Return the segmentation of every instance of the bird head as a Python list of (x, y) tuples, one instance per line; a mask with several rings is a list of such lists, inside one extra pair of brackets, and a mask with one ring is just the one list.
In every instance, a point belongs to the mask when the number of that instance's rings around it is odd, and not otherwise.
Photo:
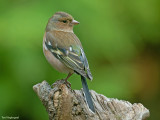
[(79, 22), (75, 20), (74, 19), (70, 14), (63, 12), (57, 12), (49, 19), (46, 30), (48, 31), (52, 30), (56, 30), (68, 32), (73, 32), (73, 26), (79, 24)]

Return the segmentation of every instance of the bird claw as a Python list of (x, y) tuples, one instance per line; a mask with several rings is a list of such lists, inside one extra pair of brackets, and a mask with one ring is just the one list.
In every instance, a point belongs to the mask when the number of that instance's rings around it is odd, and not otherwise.
[(65, 84), (69, 87), (71, 87), (71, 83), (66, 80), (65, 79)]

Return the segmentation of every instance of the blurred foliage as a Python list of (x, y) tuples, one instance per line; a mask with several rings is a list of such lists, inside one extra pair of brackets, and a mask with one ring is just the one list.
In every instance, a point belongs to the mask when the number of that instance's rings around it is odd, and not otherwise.
[[(48, 19), (57, 11), (64, 11), (69, 13), (82, 24), (75, 26), (74, 31), (81, 41), (90, 64), (90, 68), (94, 77), (93, 82), (88, 81), (89, 87), (97, 92), (110, 97), (127, 100), (133, 102), (140, 102), (151, 111), (151, 120), (160, 119), (159, 109), (160, 103), (159, 101), (160, 97), (160, 29), (160, 0), (87, 0), (81, 0), (77, 1), (73, 0), (68, 1), (64, 0), (38, 0), (1, 0), (0, 3), (0, 79), (0, 116), (18, 116), (23, 120), (40, 120), (48, 118), (47, 114), (40, 101), (32, 89), (33, 85), (46, 79), (51, 84), (56, 80), (66, 77), (66, 75), (55, 71), (48, 63), (43, 55), (42, 46), (42, 42), (43, 36)], [(80, 77), (74, 74), (69, 80), (72, 84), (72, 89), (81, 89)]]

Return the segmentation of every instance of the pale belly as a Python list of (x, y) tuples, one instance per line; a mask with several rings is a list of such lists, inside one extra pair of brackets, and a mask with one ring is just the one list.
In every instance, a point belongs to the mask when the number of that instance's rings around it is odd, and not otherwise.
[(46, 58), (51, 65), (58, 71), (64, 73), (68, 73), (66, 74), (70, 73), (73, 73), (74, 71), (66, 66), (55, 57), (54, 56), (51, 52), (47, 50), (43, 47), (43, 51)]

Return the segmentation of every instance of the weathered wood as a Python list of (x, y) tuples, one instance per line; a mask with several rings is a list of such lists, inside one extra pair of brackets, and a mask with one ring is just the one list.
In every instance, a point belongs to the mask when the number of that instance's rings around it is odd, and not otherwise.
[(132, 104), (127, 101), (120, 100), (112, 98), (108, 98), (103, 95), (99, 94), (92, 90), (90, 90), (95, 107), (96, 112), (94, 113), (90, 110), (89, 109), (86, 103), (82, 88), (81, 90), (73, 90), (67, 86), (66, 85), (63, 80), (58, 80), (51, 86), (45, 81), (42, 82), (33, 86), (34, 91), (35, 91), (45, 107), (49, 115), (49, 119), (52, 120), (141, 120), (145, 119), (150, 116), (149, 115), (149, 110), (145, 108), (142, 104), (138, 103), (136, 103)]

